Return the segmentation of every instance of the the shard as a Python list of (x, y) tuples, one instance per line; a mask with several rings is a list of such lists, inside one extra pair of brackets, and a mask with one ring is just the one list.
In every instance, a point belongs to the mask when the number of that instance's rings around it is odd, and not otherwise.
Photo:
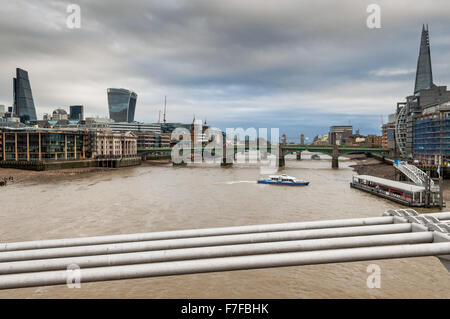
[(420, 49), (417, 66), (416, 75), (414, 94), (422, 90), (431, 88), (433, 84), (432, 73), (429, 36), (428, 26), (423, 25), (421, 39)]

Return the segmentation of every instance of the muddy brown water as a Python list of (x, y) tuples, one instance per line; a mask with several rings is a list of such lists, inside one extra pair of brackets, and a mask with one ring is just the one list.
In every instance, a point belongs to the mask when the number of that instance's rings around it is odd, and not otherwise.
[[(350, 188), (349, 183), (354, 172), (349, 166), (352, 162), (340, 161), (340, 170), (331, 170), (330, 160), (310, 160), (304, 155), (305, 160), (288, 159), (284, 173), (311, 181), (309, 187), (279, 187), (254, 183), (261, 173), (258, 168), (243, 166), (230, 168), (200, 167), (145, 166), (77, 175), (46, 178), (32, 181), (12, 184), (0, 189), (0, 239), (4, 242), (172, 230), (348, 218), (381, 216), (385, 210), (399, 207), (394, 203)], [(70, 289), (65, 286), (31, 288), (0, 291), (0, 298), (235, 298), (450, 298), (450, 275), (435, 257), (375, 261), (239, 271), (90, 283), (82, 283), (80, 289)], [(366, 269), (371, 263), (381, 266), (381, 289), (368, 289), (366, 282), (368, 275)]]

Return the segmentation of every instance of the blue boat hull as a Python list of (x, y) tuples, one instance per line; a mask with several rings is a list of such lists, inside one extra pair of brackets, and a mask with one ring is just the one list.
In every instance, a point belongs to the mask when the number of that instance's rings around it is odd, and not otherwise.
[(309, 184), (309, 182), (295, 182), (297, 183), (291, 182), (274, 181), (268, 180), (258, 180), (258, 183), (261, 184), (281, 185), (292, 186), (308, 186)]

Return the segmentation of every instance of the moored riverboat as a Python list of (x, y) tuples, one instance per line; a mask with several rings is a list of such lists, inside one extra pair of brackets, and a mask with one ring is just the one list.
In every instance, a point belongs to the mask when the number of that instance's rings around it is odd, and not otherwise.
[(381, 197), (400, 203), (406, 206), (427, 207), (434, 207), (445, 206), (445, 204), (442, 200), (442, 195), (438, 187), (431, 187), (427, 189), (425, 186), (390, 180), (368, 175), (357, 175), (352, 178), (350, 186), (375, 195)]

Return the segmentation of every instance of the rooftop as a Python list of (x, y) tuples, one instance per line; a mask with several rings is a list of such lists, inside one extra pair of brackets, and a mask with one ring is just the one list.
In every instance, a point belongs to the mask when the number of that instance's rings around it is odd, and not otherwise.
[(367, 175), (356, 175), (355, 178), (363, 179), (364, 180), (369, 181), (382, 185), (394, 188), (400, 190), (416, 193), (417, 192), (421, 192), (425, 191), (425, 187), (407, 183), (390, 180), (373, 176)]

